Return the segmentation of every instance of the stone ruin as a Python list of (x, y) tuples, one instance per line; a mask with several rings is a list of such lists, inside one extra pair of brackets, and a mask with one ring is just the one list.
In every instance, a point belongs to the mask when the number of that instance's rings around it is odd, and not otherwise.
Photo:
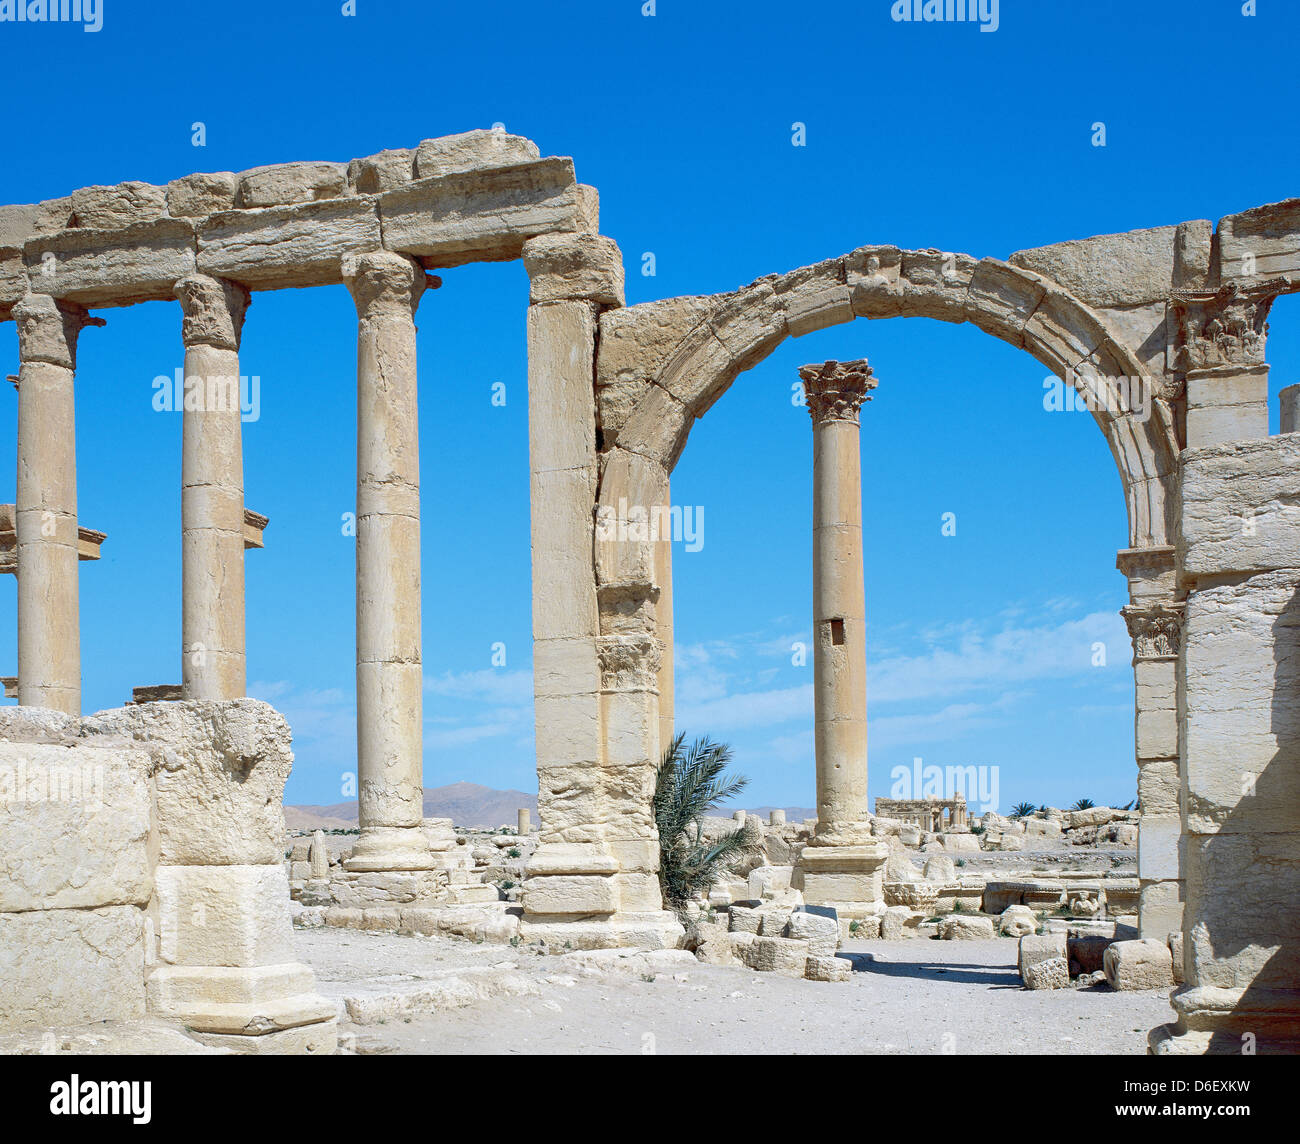
[[(0, 208), (0, 318), (18, 326), (18, 483), (0, 538), (0, 566), (18, 575), (17, 711), (3, 721), (4, 759), (18, 769), (53, 751), (89, 754), (113, 776), (138, 846), (106, 848), (94, 814), (9, 797), (4, 810), (31, 871), (8, 868), (0, 890), (0, 928), (19, 968), (0, 1007), (0, 1026), (141, 1011), (186, 1012), (211, 1036), (257, 1047), (328, 1050), (330, 1021), (311, 1002), (310, 974), (282, 958), (289, 908), (276, 806), (288, 757), (287, 728), (245, 700), (243, 563), (247, 535), (239, 404), (231, 394), (249, 302), (258, 290), (346, 284), (358, 314), (357, 681), (360, 836), (336, 877), (361, 910), (461, 910), (446, 834), (422, 821), (419, 509), (415, 312), (445, 272), (472, 261), (522, 259), (531, 281), (528, 327), (535, 709), (540, 829), (526, 867), (518, 936), (576, 948), (677, 946), (684, 928), (662, 904), (650, 796), (661, 745), (673, 734), (672, 556), (666, 530), (648, 527), (671, 513), (670, 476), (695, 424), (737, 378), (787, 339), (855, 320), (919, 317), (973, 325), (1035, 357), (1092, 411), (1122, 479), (1129, 531), (1115, 563), (1127, 582), (1136, 692), (1138, 941), (1180, 934), (1185, 982), (1172, 994), (1176, 1021), (1151, 1034), (1156, 1052), (1233, 1051), (1247, 1032), (1265, 1049), (1300, 1048), (1296, 928), (1300, 625), (1300, 518), (1296, 514), (1300, 389), (1283, 391), (1283, 434), (1268, 435), (1268, 315), (1275, 297), (1300, 289), (1300, 201), (989, 257), (873, 244), (724, 293), (625, 306), (621, 252), (599, 229), (597, 192), (576, 182), (573, 165), (503, 131), (475, 131), (343, 163), (313, 162), (76, 190), (61, 200)], [(81, 719), (78, 563), (105, 539), (79, 522), (73, 420), (77, 340), (115, 306), (176, 300), (187, 382), (183, 416), (181, 684), (124, 708)], [(858, 438), (861, 411), (877, 381), (867, 361), (812, 363), (801, 370), (814, 438), (814, 593), (818, 823), (798, 852), (806, 904), (861, 926), (886, 925), (889, 844), (872, 829), (866, 799), (866, 693)], [(270, 799), (237, 838), (219, 837), (163, 794), (221, 773), (233, 806), (255, 775)], [(55, 966), (80, 941), (117, 986), (90, 994)], [(217, 731), (251, 722), (261, 729), (230, 755)]]

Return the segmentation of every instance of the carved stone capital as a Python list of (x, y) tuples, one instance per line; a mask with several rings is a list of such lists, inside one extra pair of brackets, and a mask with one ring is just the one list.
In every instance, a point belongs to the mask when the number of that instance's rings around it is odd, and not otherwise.
[(46, 294), (27, 294), (11, 309), (18, 333), (20, 362), (43, 362), (75, 370), (78, 335), (81, 329), (88, 326), (101, 327), (105, 325), (104, 319), (90, 316), (84, 308), (77, 304), (57, 300)]
[(663, 645), (657, 638), (648, 634), (625, 634), (600, 637), (596, 643), (600, 666), (602, 691), (610, 692), (657, 692), (658, 676), (662, 661)]
[(1214, 291), (1179, 291), (1170, 297), (1177, 326), (1177, 350), (1174, 367), (1182, 371), (1263, 364), (1268, 326), (1267, 319), (1273, 300), (1290, 286), (1290, 280), (1284, 277), (1265, 280), (1231, 282)]
[(177, 282), (173, 290), (183, 311), (182, 340), (187, 347), (201, 344), (235, 351), (239, 349), (244, 319), (252, 298), (246, 287), (234, 282), (202, 275), (191, 275)]
[(798, 372), (803, 384), (808, 408), (814, 424), (840, 420), (858, 423), (862, 402), (872, 400), (868, 393), (878, 386), (866, 359), (843, 363), (829, 360), (822, 364), (804, 365)]
[(430, 277), (414, 258), (385, 250), (345, 256), (342, 263), (342, 277), (353, 297), (360, 320), (393, 317), (412, 319), (426, 286), (440, 286), (440, 280)]
[(1155, 605), (1143, 606), (1129, 605), (1120, 610), (1125, 620), (1133, 643), (1135, 661), (1144, 660), (1176, 658), (1180, 652), (1185, 609), (1179, 605)]

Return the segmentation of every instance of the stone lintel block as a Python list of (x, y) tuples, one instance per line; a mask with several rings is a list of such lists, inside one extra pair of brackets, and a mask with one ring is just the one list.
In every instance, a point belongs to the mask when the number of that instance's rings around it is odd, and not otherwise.
[(625, 304), (623, 256), (614, 240), (597, 234), (584, 232), (575, 234), (549, 234), (530, 239), (523, 245), (522, 256), (530, 281), (530, 301), (535, 305), (559, 301), (584, 300), (615, 309)]
[(552, 158), (511, 166), (421, 178), (404, 187), (385, 193), (378, 198), (385, 248), (421, 257), (430, 268), (458, 266), (472, 261), (498, 261), (519, 258), (526, 240), (544, 234), (581, 230), (580, 198), (570, 159)]
[(232, 172), (216, 172), (211, 173), (195, 173), (168, 182), (166, 189), (168, 213), (175, 218), (203, 219), (212, 214), (235, 209), (239, 177)]
[(234, 280), (256, 290), (341, 284), (343, 257), (381, 249), (380, 229), (375, 197), (359, 196), (284, 206), (223, 212), (209, 217), (199, 228), (197, 269), (202, 273)]
[(153, 891), (151, 830), (152, 798), (149, 757), (142, 751), (0, 742), (0, 897), (0, 912), (80, 908), (147, 903)]
[(129, 1021), (141, 1018), (145, 1011), (145, 912), (130, 904), (87, 910), (72, 909), (30, 910), (19, 913), (0, 913), (0, 965), (4, 965), (4, 987), (0, 992), (0, 1028), (70, 1025), (109, 1020)]
[(24, 245), (24, 258), (32, 291), (88, 306), (121, 306), (149, 300), (174, 300), (174, 284), (195, 271), (195, 237), (193, 225), (185, 220), (164, 218), (112, 230), (72, 229), (33, 238)]
[(611, 914), (618, 908), (618, 887), (612, 877), (600, 875), (530, 875), (524, 884), (523, 902), (526, 915), (574, 915)]
[(1182, 453), (1182, 517), (1179, 541), (1179, 563), (1186, 577), (1199, 577), (1300, 567), (1300, 510), (1296, 494), (1300, 486), (1300, 435), (1293, 434), (1219, 444)]
[(1219, 245), (1220, 277), (1224, 280), (1241, 277), (1269, 277), (1300, 274), (1300, 199), (1292, 198), (1276, 203), (1263, 205), (1220, 219), (1217, 226)]
[(495, 129), (477, 129), (472, 131), (424, 140), (419, 145), (415, 153), (415, 176), (420, 179), (526, 164), (538, 160), (540, 156), (539, 148), (531, 140)]
[(241, 208), (254, 208), (287, 205), (339, 198), (345, 195), (347, 182), (345, 165), (333, 162), (301, 161), (260, 167), (243, 172), (238, 177), (236, 205)]
[(293, 939), (288, 907), (289, 889), (283, 866), (163, 866), (157, 868), (156, 877), (159, 918), (159, 955), (161, 962), (175, 965), (248, 967), (285, 964), (294, 960)]
[(93, 186), (76, 189), (71, 194), (71, 204), (76, 226), (92, 230), (115, 230), (162, 218), (167, 213), (167, 195), (164, 187), (133, 181), (111, 186)]

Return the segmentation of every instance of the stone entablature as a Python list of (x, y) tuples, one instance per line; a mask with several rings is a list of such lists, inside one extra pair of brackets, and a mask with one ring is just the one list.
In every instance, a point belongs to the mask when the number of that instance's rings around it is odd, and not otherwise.
[(339, 284), (343, 257), (382, 250), (416, 256), (428, 269), (519, 258), (526, 240), (542, 235), (595, 231), (598, 211), (595, 190), (577, 185), (570, 158), (543, 158), (533, 142), (493, 129), (425, 141), (418, 146), (339, 163), (289, 163), (247, 171), (191, 174), (161, 186), (136, 182), (80, 188), (62, 199), (0, 208), (0, 321), (28, 291), (99, 308), (172, 298), (176, 282), (198, 273), (258, 290)]
[(877, 798), (875, 802), (875, 812), (877, 816), (915, 825), (925, 832), (941, 832), (945, 830), (968, 828), (967, 805), (964, 797), (959, 794), (954, 799), (940, 799), (936, 797), (908, 800)]

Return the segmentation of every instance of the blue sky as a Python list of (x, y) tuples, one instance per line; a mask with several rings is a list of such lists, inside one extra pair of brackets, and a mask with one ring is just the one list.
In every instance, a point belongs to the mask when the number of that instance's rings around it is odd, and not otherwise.
[[(1274, 0), (1248, 18), (1239, 2), (1001, 2), (996, 34), (968, 25), (893, 23), (888, 0), (793, 4), (660, 0), (647, 18), (640, 0), (466, 5), (359, 0), (351, 17), (336, 3), (151, 4), (104, 0), (103, 30), (0, 22), (9, 90), (24, 93), (5, 120), (0, 202), (35, 202), (81, 186), (303, 159), (345, 159), (497, 122), (576, 162), (580, 179), (602, 190), (602, 227), (625, 251), (629, 302), (725, 290), (874, 241), (998, 256), (1051, 241), (1222, 215), (1300, 192), (1300, 161), (1280, 125), (1296, 99), (1293, 51), (1300, 11)], [(792, 645), (811, 636), (811, 436), (806, 412), (789, 404), (798, 364), (869, 356), (881, 383), (862, 426), (872, 797), (887, 793), (895, 764), (997, 765), (1002, 802), (1126, 801), (1134, 796), (1130, 646), (1117, 612), (1127, 599), (1113, 556), (1127, 541), (1121, 486), (1102, 437), (1086, 414), (1044, 413), (1040, 364), (972, 327), (912, 320), (853, 324), (786, 343), (737, 383), (696, 428), (672, 482), (677, 501), (704, 509), (704, 548), (675, 558), (679, 727), (732, 741), (754, 804), (812, 804), (811, 667), (792, 664)], [(420, 310), (427, 781), (533, 789), (523, 269), (510, 263), (451, 270)], [(261, 420), (244, 428), (247, 504), (271, 517), (266, 549), (247, 558), (250, 690), (282, 707), (296, 730), (289, 802), (338, 802), (342, 774), (353, 769), (353, 543), (339, 527), (355, 496), (354, 308), (343, 288), (257, 294), (244, 332), (243, 370), (261, 377)], [(179, 416), (152, 411), (152, 379), (181, 365), (178, 307), (157, 303), (106, 312), (108, 328), (84, 333), (77, 387), (81, 522), (109, 533), (101, 562), (81, 565), (84, 707), (119, 705), (133, 686), (180, 678)], [(1300, 308), (1283, 299), (1269, 340), (1275, 390), (1300, 377)], [(0, 669), (16, 662), (12, 580), (0, 588)], [(0, 325), (0, 357), (17, 369), (13, 325)], [(13, 414), (0, 418), (0, 456), (14, 451)], [(1090, 145), (1095, 121), (1107, 123), (1107, 147)], [(956, 513), (957, 536), (940, 535), (944, 512)], [(655, 277), (639, 274), (642, 253), (655, 253)], [(791, 146), (793, 124), (806, 124), (807, 147)], [(193, 123), (206, 124), (206, 147), (191, 146)]]

